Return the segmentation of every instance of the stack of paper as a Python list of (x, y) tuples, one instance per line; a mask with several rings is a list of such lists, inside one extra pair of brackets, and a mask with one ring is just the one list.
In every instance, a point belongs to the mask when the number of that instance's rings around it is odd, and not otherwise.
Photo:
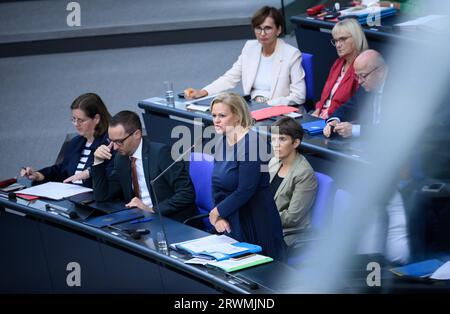
[(18, 191), (17, 193), (26, 195), (30, 195), (47, 198), (55, 200), (61, 200), (68, 197), (82, 193), (92, 191), (92, 189), (84, 187), (79, 185), (55, 182), (49, 182), (42, 184)]
[(384, 18), (398, 14), (396, 8), (386, 7), (382, 7), (375, 5), (367, 7), (363, 6), (352, 7), (344, 10), (339, 11), (340, 13), (339, 19), (343, 19), (348, 17), (352, 17), (356, 18), (361, 25), (364, 25), (374, 23)]
[(171, 244), (171, 247), (175, 249), (182, 250), (196, 257), (203, 257), (220, 261), (250, 253), (256, 253), (263, 250), (260, 246), (243, 242), (239, 242), (231, 238), (224, 235), (211, 235), (198, 239), (177, 243)]

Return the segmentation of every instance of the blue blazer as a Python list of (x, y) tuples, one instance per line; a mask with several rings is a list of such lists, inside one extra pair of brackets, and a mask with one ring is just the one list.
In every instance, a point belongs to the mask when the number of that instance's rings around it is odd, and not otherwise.
[[(250, 141), (256, 141), (258, 137), (255, 132), (251, 131), (235, 145), (230, 147), (226, 144), (226, 140), (222, 137), (216, 146), (215, 160), (212, 178), (213, 197), (220, 216), (224, 218), (229, 222), (231, 230), (229, 236), (237, 240), (259, 245), (263, 248), (263, 253), (280, 260), (285, 259), (285, 246), (283, 238), (281, 220), (276, 205), (269, 188), (269, 175), (267, 168), (265, 172), (260, 168), (269, 161), (263, 162), (260, 157), (249, 151)], [(230, 154), (230, 148), (234, 158), (223, 158), (226, 154)]]
[[(85, 146), (87, 140), (84, 136), (76, 135), (67, 145), (64, 151), (64, 158), (61, 163), (39, 170), (45, 177), (44, 181), (38, 182), (41, 183), (52, 181), (61, 182), (65, 179), (75, 174), (80, 158)], [(85, 165), (85, 169), (93, 165), (94, 153), (97, 148), (103, 144), (107, 144), (107, 131), (104, 134), (96, 138), (91, 145), (91, 152)], [(92, 179), (83, 180), (83, 186), (92, 188)]]

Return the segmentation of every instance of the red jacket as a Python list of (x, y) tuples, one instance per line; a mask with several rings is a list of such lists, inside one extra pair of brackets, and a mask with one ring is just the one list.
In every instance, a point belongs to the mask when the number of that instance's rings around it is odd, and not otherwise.
[[(355, 94), (359, 87), (358, 83), (354, 76), (354, 72), (353, 63), (352, 63), (347, 70), (331, 101), (330, 106), (328, 110), (328, 115), (331, 116), (335, 110), (345, 103)], [(341, 72), (343, 66), (345, 62), (345, 58), (338, 58), (334, 63), (330, 70), (329, 75), (322, 91), (321, 98), (316, 104), (316, 109), (321, 109), (327, 100), (334, 85)]]

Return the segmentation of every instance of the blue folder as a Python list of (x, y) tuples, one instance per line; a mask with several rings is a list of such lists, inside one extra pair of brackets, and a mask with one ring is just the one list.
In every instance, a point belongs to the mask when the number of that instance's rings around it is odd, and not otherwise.
[(305, 131), (306, 132), (311, 135), (322, 134), (323, 130), (325, 126), (325, 120), (321, 120), (323, 119), (319, 120), (318, 120), (310, 122), (302, 123), (302, 126)]
[(394, 273), (400, 276), (403, 276), (411, 278), (426, 278), (432, 275), (438, 268), (445, 263), (441, 261), (436, 259), (427, 260), (403, 266), (389, 269)]
[(138, 209), (127, 209), (110, 214), (97, 217), (84, 221), (83, 223), (93, 227), (102, 228), (106, 226), (117, 224), (137, 219), (144, 217), (142, 210)]

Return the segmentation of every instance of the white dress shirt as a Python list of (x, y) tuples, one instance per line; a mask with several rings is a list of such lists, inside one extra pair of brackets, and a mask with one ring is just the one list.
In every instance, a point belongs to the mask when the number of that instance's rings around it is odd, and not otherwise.
[[(138, 182), (140, 190), (140, 194), (142, 202), (146, 205), (153, 208), (153, 204), (145, 178), (144, 170), (142, 160), (142, 150), (143, 140), (141, 139), (139, 146), (131, 157), (137, 158), (136, 159), (136, 170)], [(134, 186), (133, 189), (135, 188)]]

